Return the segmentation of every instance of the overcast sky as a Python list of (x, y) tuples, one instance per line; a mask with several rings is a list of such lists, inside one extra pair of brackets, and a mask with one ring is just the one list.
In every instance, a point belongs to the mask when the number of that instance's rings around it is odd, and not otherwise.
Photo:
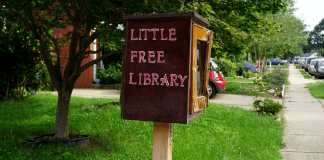
[(299, 8), (298, 9), (295, 13), (296, 17), (297, 17), (304, 21), (304, 25), (305, 23), (307, 26), (305, 30), (309, 30), (309, 31), (313, 30), (316, 25), (324, 18), (324, 0), (293, 0), (296, 1), (295, 6), (295, 8)]

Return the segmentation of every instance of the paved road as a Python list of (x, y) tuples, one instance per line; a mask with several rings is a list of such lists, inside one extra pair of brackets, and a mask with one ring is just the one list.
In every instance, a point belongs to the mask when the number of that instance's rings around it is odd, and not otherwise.
[(324, 159), (324, 109), (320, 101), (312, 97), (308, 89), (305, 87), (307, 83), (314, 83), (321, 80), (308, 79), (304, 79), (297, 68), (296, 70), (294, 65), (290, 65), (289, 70), (290, 73), (289, 80), (291, 84), (287, 90), (284, 98), (285, 112), (284, 117), (286, 121), (285, 131), (284, 142), (286, 142), (286, 147), (281, 151), (283, 155), (286, 160), (308, 160), (315, 159), (317, 160)]

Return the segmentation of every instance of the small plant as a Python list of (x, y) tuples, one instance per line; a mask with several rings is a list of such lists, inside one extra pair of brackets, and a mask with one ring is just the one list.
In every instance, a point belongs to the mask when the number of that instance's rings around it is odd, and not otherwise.
[(271, 117), (276, 116), (280, 110), (281, 111), (283, 109), (283, 105), (282, 105), (278, 102), (274, 102), (273, 100), (269, 98), (265, 98), (264, 100), (258, 99), (256, 99), (253, 103), (254, 108), (255, 106), (256, 112), (260, 113), (264, 115), (267, 115)]
[[(257, 86), (259, 86), (259, 92), (262, 93), (267, 87), (267, 85), (261, 83), (263, 80), (262, 77), (259, 76), (259, 74), (257, 74), (255, 79), (253, 79), (253, 83)], [(257, 94), (255, 99), (257, 99), (258, 95)], [(260, 82), (261, 84), (260, 86), (259, 84)]]

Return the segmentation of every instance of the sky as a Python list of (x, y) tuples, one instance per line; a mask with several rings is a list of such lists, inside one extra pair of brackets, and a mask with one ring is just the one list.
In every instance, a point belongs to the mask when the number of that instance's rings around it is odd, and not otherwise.
[(307, 26), (305, 30), (312, 31), (317, 24), (324, 18), (324, 0), (293, 0), (296, 2), (294, 8), (298, 8), (298, 10), (294, 13), (296, 17), (304, 21), (304, 25), (305, 23)]

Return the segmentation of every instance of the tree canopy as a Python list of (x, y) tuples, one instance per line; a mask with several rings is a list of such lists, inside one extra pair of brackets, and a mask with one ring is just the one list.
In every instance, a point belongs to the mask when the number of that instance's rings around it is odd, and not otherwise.
[(315, 50), (322, 51), (324, 48), (324, 17), (314, 28), (314, 30), (305, 32), (308, 34), (309, 38), (308, 39), (308, 45), (305, 45), (304, 48), (304, 52), (308, 53), (313, 51)]

